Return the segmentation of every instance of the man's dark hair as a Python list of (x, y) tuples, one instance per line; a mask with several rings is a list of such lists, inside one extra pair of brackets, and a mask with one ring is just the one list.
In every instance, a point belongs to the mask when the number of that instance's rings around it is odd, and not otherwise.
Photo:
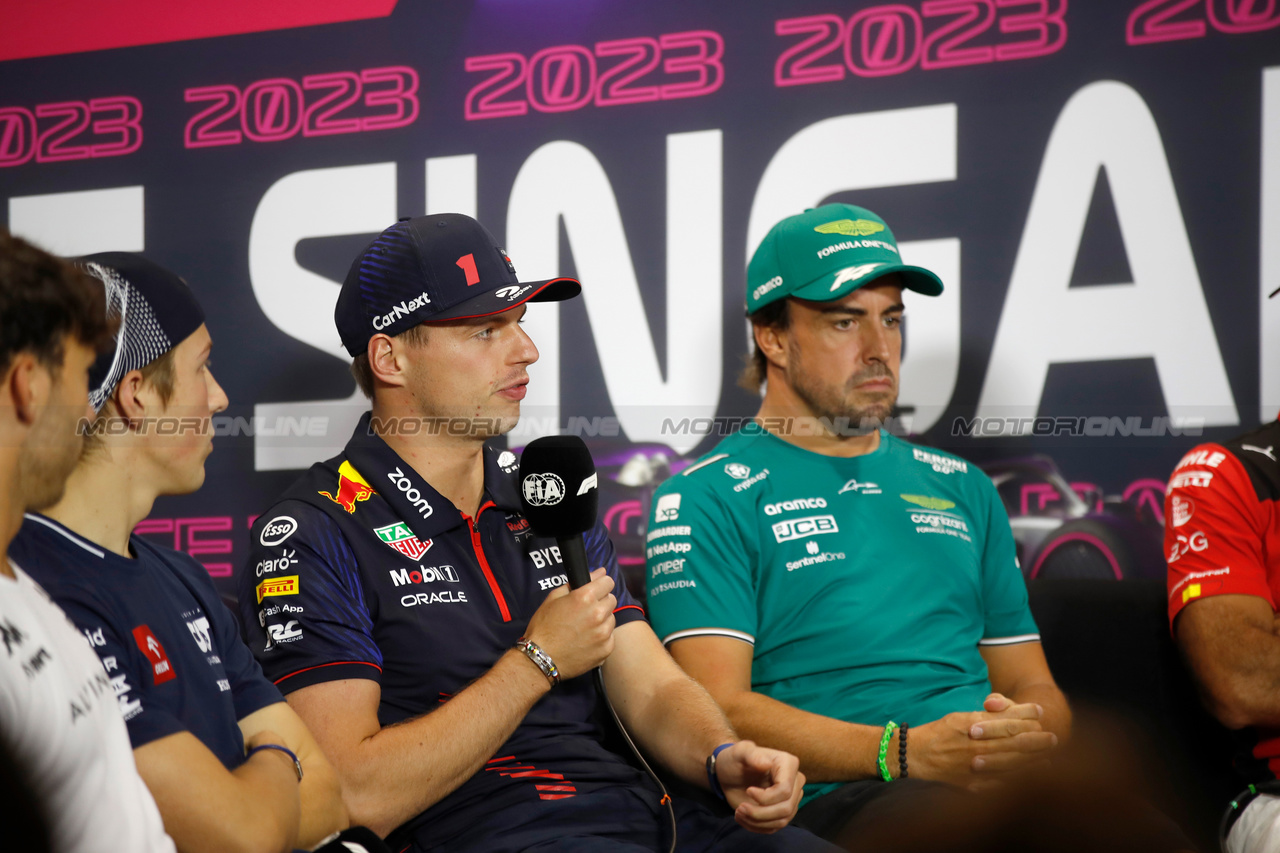
[(0, 228), (0, 372), (7, 371), (15, 355), (25, 351), (32, 352), (44, 366), (54, 372), (60, 368), (64, 359), (63, 342), (69, 336), (98, 352), (106, 350), (111, 344), (115, 329), (106, 317), (105, 294), (102, 284), (73, 265), (42, 250)]
[[(753, 337), (751, 343), (751, 353), (745, 357), (745, 364), (738, 378), (739, 386), (754, 393), (759, 393), (767, 378), (768, 359), (756, 344)], [(784, 298), (767, 304), (748, 317), (753, 327), (760, 326), (782, 330), (788, 329), (790, 323), (789, 300)]]
[[(375, 385), (366, 351), (354, 357), (350, 370), (360, 389), (366, 397), (372, 399)], [(428, 332), (425, 324), (418, 324), (393, 337), (405, 340), (412, 346), (421, 346), (426, 343)]]

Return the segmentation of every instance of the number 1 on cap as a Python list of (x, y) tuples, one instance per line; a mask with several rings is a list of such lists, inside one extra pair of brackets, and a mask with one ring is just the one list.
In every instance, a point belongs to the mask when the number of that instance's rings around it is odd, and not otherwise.
[(461, 257), (456, 261), (456, 265), (462, 269), (465, 273), (467, 286), (471, 286), (479, 283), (479, 277), (473, 254), (470, 253)]

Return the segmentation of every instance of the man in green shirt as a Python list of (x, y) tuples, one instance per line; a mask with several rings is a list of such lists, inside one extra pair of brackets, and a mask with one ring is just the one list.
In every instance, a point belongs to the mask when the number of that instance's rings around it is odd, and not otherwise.
[(658, 489), (647, 539), (648, 599), (653, 626), (676, 660), (711, 692), (744, 737), (797, 754), (809, 782), (799, 820), (829, 839), (847, 842), (858, 834), (858, 823), (913, 808), (956, 787), (978, 789), (1045, 756), (1070, 727), (1070, 711), (1047, 666), (1016, 559), (1008, 520), (992, 483), (980, 470), (955, 456), (902, 441), (882, 429), (898, 393), (904, 288), (934, 297), (943, 287), (933, 272), (902, 264), (893, 234), (878, 215), (851, 205), (829, 204), (783, 220), (770, 231), (748, 265), (747, 307), (756, 347), (746, 381), (766, 391), (756, 420)]

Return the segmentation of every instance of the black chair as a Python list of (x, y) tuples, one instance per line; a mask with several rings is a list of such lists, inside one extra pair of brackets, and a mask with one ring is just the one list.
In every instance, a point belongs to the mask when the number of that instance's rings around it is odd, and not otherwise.
[(1065, 692), (1080, 720), (1107, 714), (1122, 722), (1143, 762), (1154, 805), (1178, 823), (1203, 851), (1217, 850), (1217, 823), (1228, 801), (1244, 784), (1231, 768), (1237, 745), (1233, 735), (1204, 710), (1168, 629), (1165, 584), (1156, 580), (1036, 580), (1028, 583), (1031, 608), (1039, 626), (1048, 663), (1061, 689)]

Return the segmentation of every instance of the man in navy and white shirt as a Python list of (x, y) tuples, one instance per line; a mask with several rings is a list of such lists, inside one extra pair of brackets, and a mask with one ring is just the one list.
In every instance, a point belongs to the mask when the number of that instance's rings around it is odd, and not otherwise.
[(251, 557), (240, 577), (240, 599), (251, 648), (336, 765), (354, 819), (384, 833), (393, 849), (468, 851), (665, 849), (665, 807), (643, 774), (605, 746), (591, 670), (599, 665), (619, 716), (647, 752), (687, 782), (722, 790), (739, 824), (686, 801), (675, 801), (681, 850), (834, 850), (808, 834), (789, 828), (803, 783), (794, 756), (738, 740), (717, 705), (667, 656), (622, 582), (611, 543), (599, 523), (584, 538), (593, 580), (570, 593), (556, 542), (535, 537), (519, 508), (516, 455), (485, 448), (484, 441), (514, 427), (537, 350), (518, 325), (529, 302), (569, 299), (581, 290), (572, 278), (521, 284), (507, 255), (483, 226), (466, 216), (445, 214), (400, 221), (383, 232), (353, 264), (337, 303), (336, 320), (358, 382), (374, 403), (341, 455), (312, 467), (253, 527)]
[(14, 559), (44, 586), (97, 652), (125, 718), (138, 770), (155, 798), (167, 829), (181, 850), (279, 850), (313, 846), (348, 824), (336, 776), (304, 726), (261, 672), (203, 567), (189, 556), (131, 535), (159, 495), (191, 493), (204, 482), (204, 462), (212, 448), (210, 418), (228, 402), (209, 369), (211, 340), (199, 305), (182, 279), (135, 254), (105, 253), (82, 259), (83, 266), (106, 289), (108, 310), (121, 324), (113, 347), (93, 365), (89, 400), (97, 414), (82, 457), (69, 478), (64, 496), (41, 515), (29, 514), (10, 551)]

